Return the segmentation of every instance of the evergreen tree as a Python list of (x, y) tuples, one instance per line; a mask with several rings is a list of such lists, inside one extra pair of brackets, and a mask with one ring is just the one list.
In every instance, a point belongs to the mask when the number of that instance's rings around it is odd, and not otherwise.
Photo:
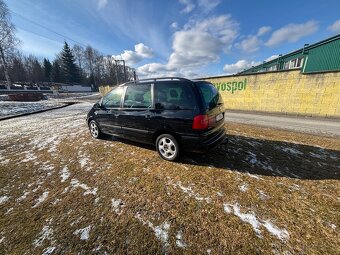
[(60, 83), (64, 82), (64, 81), (63, 77), (64, 78), (62, 74), (62, 70), (58, 60), (57, 59), (53, 61), (51, 73), (51, 81), (55, 82), (59, 82)]
[(51, 81), (51, 79), (52, 65), (48, 59), (44, 58), (43, 62), (44, 70), (45, 78), (44, 76), (44, 81), (49, 81), (47, 82)]
[(63, 50), (61, 54), (62, 66), (62, 70), (65, 80), (65, 82), (72, 83), (78, 83), (79, 81), (79, 72), (77, 66), (76, 66), (74, 57), (72, 52), (70, 48), (66, 42), (65, 42)]
[(27, 81), (27, 73), (25, 69), (25, 67), (20, 57), (14, 57), (14, 59), (13, 59), (9, 74), (10, 74), (10, 76), (13, 80), (14, 81), (23, 82)]

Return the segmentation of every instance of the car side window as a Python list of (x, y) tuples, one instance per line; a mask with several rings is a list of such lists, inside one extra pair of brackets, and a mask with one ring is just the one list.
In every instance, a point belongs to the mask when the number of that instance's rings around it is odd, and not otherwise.
[(118, 108), (120, 107), (121, 99), (124, 89), (123, 87), (117, 87), (108, 93), (104, 96), (102, 102), (102, 106), (106, 108)]
[(127, 87), (126, 93), (125, 94), (123, 107), (126, 108), (142, 108), (140, 109), (147, 108), (151, 108), (152, 106), (151, 91), (151, 85), (149, 84), (141, 84), (139, 85), (134, 85)]
[(191, 110), (196, 108), (196, 102), (195, 97), (190, 84), (173, 83), (167, 82), (169, 83), (157, 83), (155, 86), (155, 106), (157, 109), (176, 110)]

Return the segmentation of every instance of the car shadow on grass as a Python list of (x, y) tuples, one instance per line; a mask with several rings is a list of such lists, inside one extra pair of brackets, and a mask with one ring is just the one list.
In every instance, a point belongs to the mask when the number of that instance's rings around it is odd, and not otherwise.
[(249, 137), (233, 135), (228, 135), (229, 141), (228, 145), (222, 145), (199, 157), (194, 157), (194, 155), (190, 155), (183, 158), (182, 162), (192, 164), (203, 166), (211, 166), (259, 175), (287, 177), (301, 179), (319, 180), (328, 179), (335, 179), (339, 180), (340, 176), (340, 151), (324, 149), (324, 148), (287, 142), (257, 139)]
[[(214, 167), (252, 174), (268, 176), (289, 177), (291, 178), (317, 180), (332, 179), (340, 180), (340, 151), (332, 150), (306, 145), (280, 141), (265, 140), (242, 136), (232, 135), (227, 135), (229, 143), (218, 146), (206, 154), (184, 153), (180, 159), (180, 163), (195, 165), (199, 166)], [(154, 146), (142, 144), (111, 136), (104, 136), (103, 139), (109, 141), (119, 141), (132, 146), (141, 147), (145, 149), (156, 151)]]

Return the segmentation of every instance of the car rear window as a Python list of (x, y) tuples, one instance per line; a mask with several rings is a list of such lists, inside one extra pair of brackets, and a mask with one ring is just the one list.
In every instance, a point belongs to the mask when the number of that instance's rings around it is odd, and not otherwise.
[(196, 101), (191, 87), (189, 83), (169, 82), (165, 82), (161, 83), (155, 83), (155, 105), (157, 109), (176, 110), (191, 110), (196, 108)]
[(211, 83), (203, 82), (199, 82), (197, 83), (196, 83), (200, 93), (203, 99), (205, 108), (210, 110), (216, 107), (221, 99), (218, 91)]

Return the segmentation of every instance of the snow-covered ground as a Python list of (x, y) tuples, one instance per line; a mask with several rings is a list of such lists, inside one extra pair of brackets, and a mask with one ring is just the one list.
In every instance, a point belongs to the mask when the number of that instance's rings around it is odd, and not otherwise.
[(27, 102), (5, 101), (0, 101), (0, 118), (3, 117), (17, 115), (34, 112), (40, 111), (57, 107), (65, 105), (64, 104), (64, 103), (53, 100), (54, 101), (44, 100), (46, 101), (32, 102)]

